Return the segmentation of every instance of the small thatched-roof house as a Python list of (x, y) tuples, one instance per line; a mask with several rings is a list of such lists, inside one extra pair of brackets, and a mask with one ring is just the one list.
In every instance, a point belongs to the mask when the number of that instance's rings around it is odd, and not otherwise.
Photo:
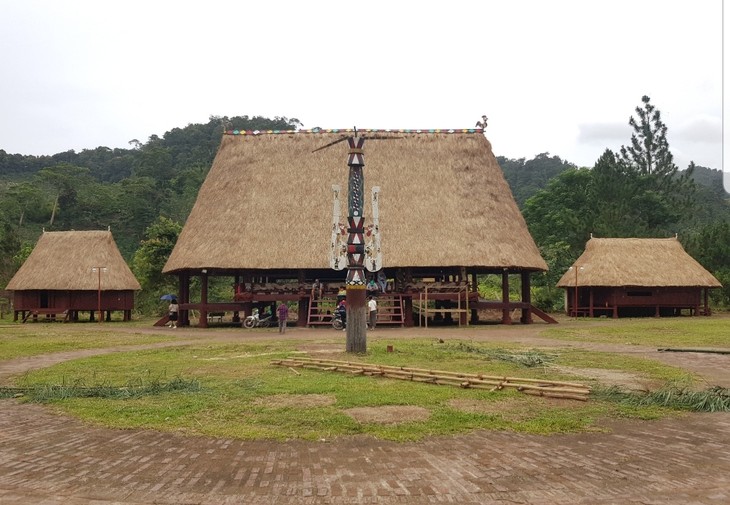
[(585, 251), (559, 281), (557, 286), (566, 289), (566, 308), (569, 314), (600, 315), (606, 314), (616, 317), (623, 315), (669, 315), (680, 314), (683, 309), (688, 309), (691, 314), (709, 314), (707, 290), (721, 287), (720, 282), (685, 251), (676, 237), (665, 239), (627, 238), (592, 238), (587, 243)]
[(108, 318), (111, 311), (124, 311), (124, 319), (129, 320), (134, 304), (134, 291), (142, 288), (121, 255), (110, 231), (72, 231), (48, 232), (44, 231), (30, 255), (9, 283), (7, 289), (14, 292), (14, 302), (15, 320), (20, 313), (24, 321), (28, 316), (65, 314), (68, 320), (77, 320), (79, 311), (89, 311), (93, 320), (95, 311), (105, 311)]
[[(182, 308), (217, 310), (204, 299), (198, 305), (185, 300), (190, 276), (231, 275), (251, 296), (237, 293), (237, 299), (252, 302), (268, 300), (262, 288), (256, 295), (256, 284), (262, 282), (275, 291), (274, 281), (294, 280), (299, 287), (292, 298), (269, 292), (269, 299), (297, 299), (310, 295), (308, 284), (319, 278), (336, 287), (344, 282), (345, 273), (329, 270), (333, 207), (333, 183), (343, 187), (341, 223), (346, 223), (348, 178), (347, 143), (341, 142), (313, 153), (317, 149), (354, 133), (349, 129), (290, 132), (227, 132), (175, 247), (162, 272), (180, 275)], [(523, 319), (529, 319), (529, 273), (548, 269), (530, 234), (482, 129), (466, 130), (443, 130), (359, 131), (365, 137), (364, 154), (365, 208), (366, 224), (372, 222), (370, 187), (380, 186), (379, 209), (383, 263), (386, 276), (394, 281), (388, 288), (406, 304), (406, 313), (421, 289), (419, 281), (426, 279), (465, 284), (472, 297), (472, 308), (476, 307), (476, 274), (523, 274), (526, 286), (524, 303), (509, 304), (508, 296), (494, 307), (505, 310), (524, 309)], [(236, 304), (224, 304), (217, 309), (237, 310)], [(301, 318), (300, 324), (313, 323)]]

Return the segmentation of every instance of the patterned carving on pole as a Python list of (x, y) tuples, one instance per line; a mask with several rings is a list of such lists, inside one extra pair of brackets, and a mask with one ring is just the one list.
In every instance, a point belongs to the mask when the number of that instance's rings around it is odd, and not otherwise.
[(366, 332), (367, 316), (365, 294), (364, 258), (365, 254), (363, 204), (364, 182), (363, 178), (364, 156), (363, 149), (365, 138), (355, 136), (346, 138), (349, 146), (348, 161), (349, 172), (348, 185), (348, 231), (347, 249), (348, 271), (346, 284), (347, 302), (347, 333), (346, 352), (364, 353), (367, 351)]

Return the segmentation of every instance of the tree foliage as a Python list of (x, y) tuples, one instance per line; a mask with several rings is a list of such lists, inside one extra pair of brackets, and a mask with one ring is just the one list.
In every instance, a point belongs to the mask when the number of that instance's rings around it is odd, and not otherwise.
[(568, 169), (576, 169), (575, 165), (563, 160), (557, 156), (551, 156), (547, 153), (542, 153), (529, 160), (524, 158), (516, 159), (509, 159), (498, 155), (497, 160), (511, 189), (517, 203), (521, 207), (528, 198), (547, 185), (550, 180)]
[(163, 275), (162, 271), (176, 243), (182, 227), (179, 223), (160, 215), (145, 231), (143, 239), (132, 260), (132, 269), (142, 288), (142, 292), (138, 297), (138, 305), (147, 311), (159, 305), (158, 299), (161, 294), (177, 292), (176, 278)]
[(533, 237), (539, 246), (547, 246), (561, 242), (569, 245), (572, 251), (578, 251), (584, 246), (593, 228), (595, 210), (592, 192), (592, 172), (587, 169), (569, 169), (549, 181), (548, 185), (526, 201), (523, 210), (523, 214)]
[(619, 156), (607, 149), (596, 162), (592, 170), (576, 171), (565, 171), (553, 179), (544, 190), (539, 191), (524, 204), (524, 215), (536, 240), (541, 245), (563, 242), (569, 244), (573, 251), (580, 251), (591, 233), (604, 237), (641, 237), (666, 236), (677, 232), (683, 221), (694, 208), (695, 183), (692, 179), (692, 167), (680, 174), (674, 162), (666, 136), (667, 128), (661, 121), (660, 113), (645, 95), (642, 99), (643, 106), (636, 108), (637, 118), (631, 117), (629, 123), (634, 129), (629, 147), (622, 146)]

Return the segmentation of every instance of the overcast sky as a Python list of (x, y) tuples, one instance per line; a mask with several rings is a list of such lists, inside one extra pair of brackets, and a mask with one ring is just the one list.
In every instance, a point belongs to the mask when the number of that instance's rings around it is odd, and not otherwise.
[(631, 139), (628, 121), (645, 93), (662, 113), (677, 165), (684, 169), (690, 161), (712, 168), (722, 168), (722, 0), (603, 0), (359, 1), (202, 1), (0, 0), (0, 148), (9, 153), (44, 154), (98, 147), (129, 147), (128, 142), (192, 123), (205, 123), (212, 114), (299, 118), (306, 128), (470, 128), (485, 113), (489, 118), (487, 134), (496, 155), (528, 159), (545, 151), (582, 166), (591, 166), (606, 148), (616, 150)]

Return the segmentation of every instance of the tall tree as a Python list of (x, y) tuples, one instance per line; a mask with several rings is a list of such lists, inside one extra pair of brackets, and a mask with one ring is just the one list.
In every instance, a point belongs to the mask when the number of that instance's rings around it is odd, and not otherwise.
[(642, 204), (648, 202), (650, 207), (658, 207), (651, 202), (661, 201), (661, 211), (665, 215), (658, 218), (666, 222), (664, 223), (653, 223), (660, 227), (668, 221), (678, 222), (684, 213), (691, 212), (694, 206), (695, 185), (692, 176), (694, 169), (694, 163), (681, 173), (674, 162), (667, 137), (667, 127), (662, 121), (660, 111), (651, 104), (649, 96), (643, 95), (642, 105), (635, 108), (636, 117), (630, 116), (629, 124), (633, 129), (630, 146), (621, 146), (619, 161), (627, 172), (640, 176), (636, 179), (640, 197), (635, 203), (639, 209)]
[(162, 275), (162, 270), (174, 247), (182, 227), (179, 223), (162, 216), (147, 227), (139, 248), (135, 253), (132, 262), (132, 269), (143, 290), (137, 295), (136, 304), (138, 309), (145, 313), (158, 313), (163, 308), (160, 304), (160, 295), (167, 293), (176, 293), (178, 288), (175, 277)]
[(667, 138), (667, 126), (662, 122), (660, 112), (650, 102), (650, 98), (644, 94), (641, 99), (644, 106), (637, 106), (635, 112), (638, 118), (631, 116), (628, 123), (633, 129), (630, 147), (622, 146), (620, 150), (622, 160), (627, 164), (643, 175), (672, 175), (676, 173), (677, 169), (673, 162), (673, 156), (669, 150), (669, 146)]
[(139, 249), (135, 253), (132, 265), (133, 270), (144, 290), (149, 288), (162, 289), (166, 287), (170, 289), (175, 289), (175, 278), (168, 276), (163, 276), (162, 270), (174, 247), (182, 227), (179, 223), (165, 217), (161, 216), (147, 228)]

